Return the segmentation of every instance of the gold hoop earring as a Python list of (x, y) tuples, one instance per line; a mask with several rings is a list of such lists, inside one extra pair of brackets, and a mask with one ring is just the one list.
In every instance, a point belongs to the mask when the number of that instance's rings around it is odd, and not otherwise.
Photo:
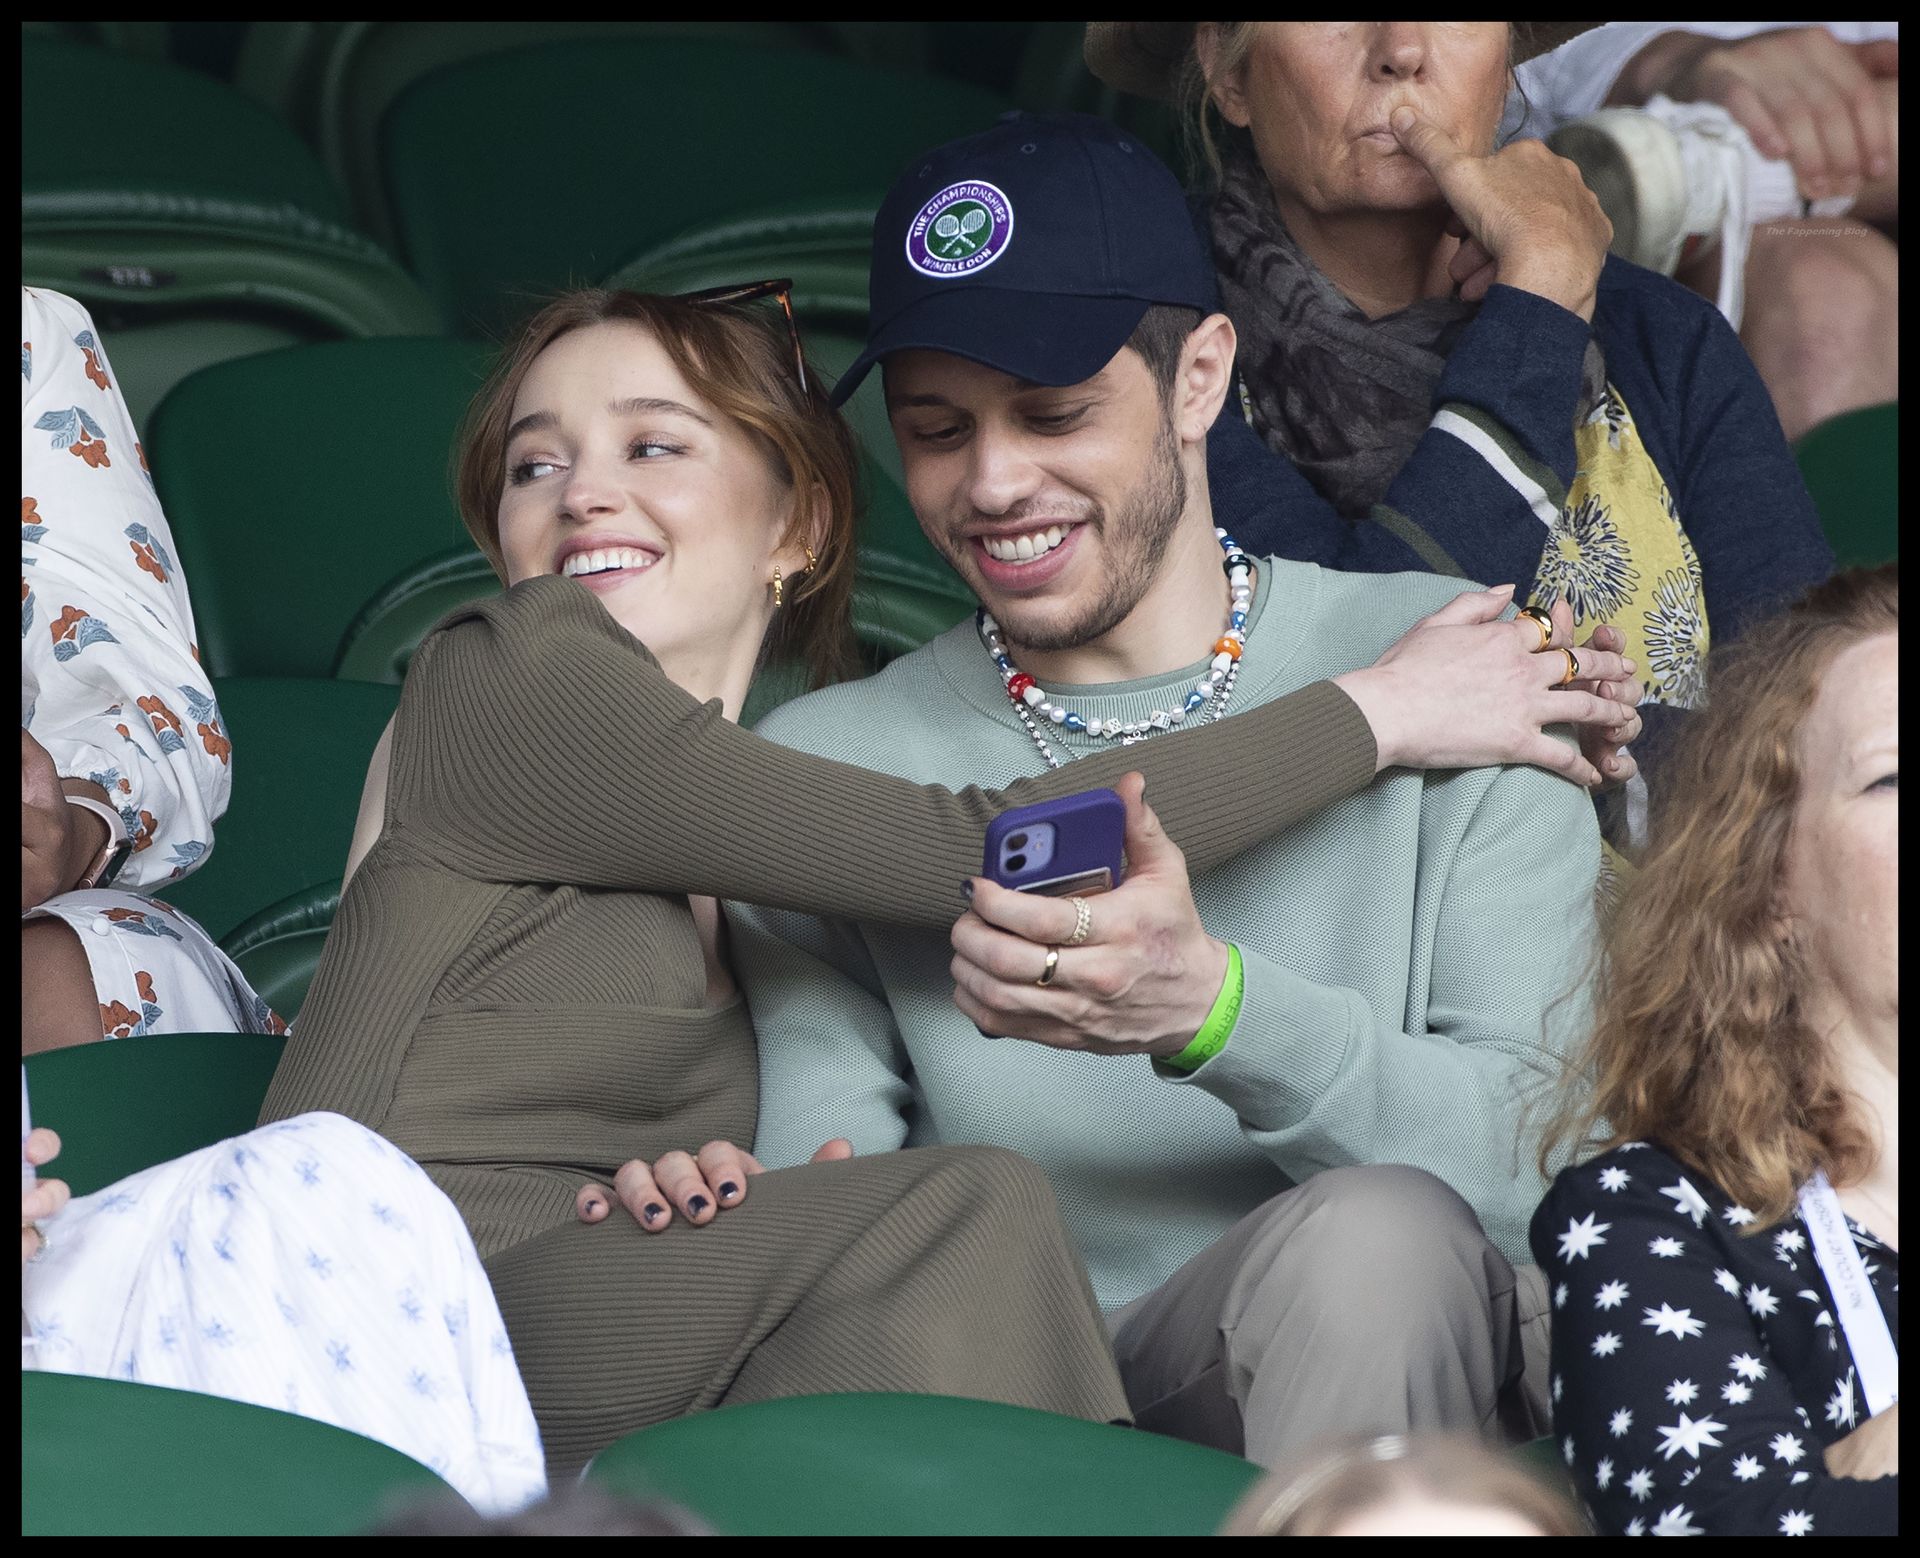
[(783, 605), (783, 589), (781, 571), (776, 567), (773, 572), (772, 584), (774, 607), (778, 611)]

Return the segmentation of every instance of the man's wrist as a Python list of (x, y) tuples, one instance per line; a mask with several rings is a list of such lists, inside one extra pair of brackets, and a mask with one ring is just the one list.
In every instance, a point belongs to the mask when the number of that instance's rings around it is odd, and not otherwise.
[(1225, 955), (1226, 964), (1220, 984), (1206, 1016), (1190, 1041), (1177, 1052), (1156, 1057), (1160, 1063), (1177, 1072), (1191, 1073), (1223, 1050), (1237, 1022), (1244, 995), (1244, 966), (1236, 945), (1215, 943)]

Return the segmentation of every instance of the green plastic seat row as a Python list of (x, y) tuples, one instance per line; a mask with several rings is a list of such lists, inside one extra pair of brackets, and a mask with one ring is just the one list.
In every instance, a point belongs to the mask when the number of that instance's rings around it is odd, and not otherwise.
[(22, 1534), (26, 1536), (349, 1536), (365, 1530), (395, 1510), (420, 1499), (455, 1500), (458, 1496), (431, 1470), (390, 1446), (310, 1418), (197, 1393), (114, 1380), (22, 1371)]
[[(537, 45), (444, 66), (409, 85), (380, 121), (381, 160), (401, 254), (459, 331), (490, 331), (557, 287), (600, 278), (634, 254), (688, 229), (773, 202), (883, 190), (913, 157), (947, 140), (986, 128), (1007, 105), (1002, 98), (967, 84), (882, 69), (832, 54), (691, 37), (607, 38)], [(502, 103), (567, 103), (561, 116), (501, 112)]]
[[(306, 147), (276, 116), (222, 83), (161, 60), (33, 34), (22, 39), (22, 275), (25, 282), (69, 293), (92, 310), (137, 427), (172, 385), (202, 365), (275, 347), (341, 337), (438, 330), (440, 316), (416, 284), (377, 246), (348, 228), (341, 197)], [(229, 429), (229, 444), (258, 435), (258, 428)]]

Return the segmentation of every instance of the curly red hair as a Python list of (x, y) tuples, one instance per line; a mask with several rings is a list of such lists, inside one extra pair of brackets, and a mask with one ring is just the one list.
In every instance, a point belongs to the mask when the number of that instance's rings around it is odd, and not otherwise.
[(1655, 846), (1624, 894), (1597, 962), (1593, 1030), (1541, 1139), (1541, 1171), (1565, 1150), (1602, 1152), (1632, 1140), (1655, 1140), (1757, 1215), (1748, 1232), (1787, 1216), (1799, 1188), (1817, 1166), (1838, 1184), (1857, 1176), (1869, 1160), (1871, 1145), (1839, 1082), (1828, 1047), (1806, 1024), (1800, 1007), (1807, 974), (1791, 942), (1781, 935), (1779, 898), (1800, 783), (1797, 736), (1833, 658), (1860, 640), (1898, 630), (1898, 573), (1891, 565), (1838, 574), (1771, 622), (1756, 625), (1712, 663), (1712, 699), (1662, 770), (1664, 804), (1655, 820)]

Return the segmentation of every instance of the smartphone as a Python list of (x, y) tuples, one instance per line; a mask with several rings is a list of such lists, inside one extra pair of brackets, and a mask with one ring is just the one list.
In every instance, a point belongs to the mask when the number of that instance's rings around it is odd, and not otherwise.
[(987, 826), (982, 874), (1009, 889), (1055, 896), (1088, 896), (1118, 887), (1123, 880), (1124, 801), (1112, 789), (1097, 789), (1004, 812)]

